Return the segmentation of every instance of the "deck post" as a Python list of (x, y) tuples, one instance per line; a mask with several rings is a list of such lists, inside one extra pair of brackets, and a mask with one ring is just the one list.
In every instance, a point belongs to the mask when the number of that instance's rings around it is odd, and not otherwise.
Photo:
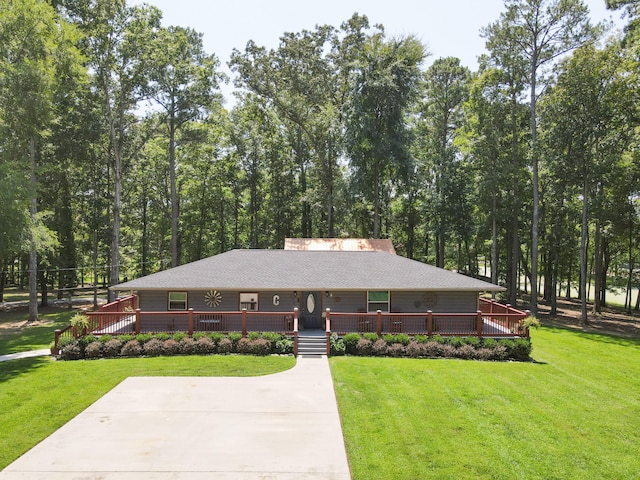
[(193, 324), (194, 326), (193, 319), (193, 314), (194, 310), (193, 308), (189, 308), (188, 311), (188, 333), (190, 336), (193, 335)]
[(247, 310), (248, 309), (244, 308), (242, 310), (242, 336), (245, 337), (247, 336)]
[(326, 353), (328, 357), (330, 354), (330, 345), (331, 327), (330, 312), (330, 308), (326, 308), (326, 322), (325, 326), (326, 338)]
[(432, 310), (428, 310), (427, 315), (427, 336), (431, 338), (433, 331), (433, 314)]
[(482, 337), (483, 323), (482, 313), (479, 309), (476, 314), (476, 323), (477, 335), (479, 338)]
[[(528, 338), (529, 338), (530, 334), (528, 326), (525, 330), (525, 337)], [(526, 316), (525, 318), (530, 317), (531, 315), (531, 311), (529, 310), (525, 310)], [(518, 322), (522, 322), (524, 320), (523, 318)]]
[(294, 356), (297, 356), (298, 352), (298, 307), (294, 307), (294, 323), (293, 327), (294, 337)]
[(54, 345), (51, 350), (52, 355), (58, 355), (60, 352), (58, 345), (59, 344), (59, 340), (61, 333), (62, 333), (60, 329), (56, 329), (54, 332)]
[(138, 307), (135, 311), (135, 331), (136, 335), (140, 333), (140, 323), (141, 311)]
[(377, 313), (376, 327), (376, 331), (378, 336), (381, 337), (382, 335), (382, 312), (381, 310), (377, 310), (376, 315)]

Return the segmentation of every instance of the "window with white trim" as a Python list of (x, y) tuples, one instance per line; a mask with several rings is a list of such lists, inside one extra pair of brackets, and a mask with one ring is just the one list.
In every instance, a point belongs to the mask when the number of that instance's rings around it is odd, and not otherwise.
[(187, 292), (168, 292), (168, 310), (187, 310)]
[(240, 310), (247, 308), (247, 311), (258, 311), (258, 293), (240, 293)]
[(367, 312), (375, 312), (380, 309), (383, 312), (389, 312), (389, 297), (390, 299), (389, 291), (367, 291)]

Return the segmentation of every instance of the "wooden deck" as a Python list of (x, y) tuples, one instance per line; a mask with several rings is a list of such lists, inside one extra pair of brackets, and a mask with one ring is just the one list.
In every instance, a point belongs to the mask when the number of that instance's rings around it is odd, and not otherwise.
[[(96, 335), (114, 335), (148, 333), (170, 333), (183, 332), (191, 335), (197, 332), (240, 332), (244, 337), (249, 332), (276, 332), (296, 338), (299, 333), (298, 310), (287, 312), (253, 312), (248, 310), (220, 312), (186, 310), (178, 311), (148, 312), (137, 309), (137, 297), (131, 296), (106, 305), (97, 312), (85, 312), (90, 319), (88, 332), (76, 332), (70, 328), (56, 332), (55, 344), (56, 348), (61, 335), (80, 336), (85, 333)], [(379, 311), (371, 313), (352, 313), (325, 311), (322, 331), (328, 337), (333, 333), (340, 335), (353, 332), (366, 333), (375, 333), (379, 336), (396, 333), (403, 333), (411, 336), (422, 335), (495, 337), (529, 337), (529, 332), (523, 322), (529, 313), (490, 300), (480, 299), (478, 312), (464, 313), (442, 313), (430, 311), (422, 313), (386, 313)]]

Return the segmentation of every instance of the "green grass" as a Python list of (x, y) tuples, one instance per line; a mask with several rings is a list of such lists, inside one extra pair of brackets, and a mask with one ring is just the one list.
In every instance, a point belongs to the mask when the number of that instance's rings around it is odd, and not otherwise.
[(416, 479), (625, 479), (640, 478), (640, 341), (595, 334), (586, 334), (560, 329), (543, 328), (533, 333), (535, 363), (501, 363), (452, 360), (429, 360), (335, 357), (330, 361), (354, 480), (375, 478)]
[[(34, 326), (28, 326), (19, 331), (8, 331), (4, 329), (0, 329), (0, 355), (18, 352), (48, 348), (50, 344), (54, 339), (54, 330), (61, 329), (69, 325), (69, 320), (78, 310), (71, 309), (47, 308), (42, 310), (39, 315), (40, 323)], [(4, 312), (0, 313), (0, 323), (5, 323), (23, 321), (27, 319), (29, 315), (22, 311), (15, 311), (13, 312)]]
[(0, 363), (0, 442), (0, 470), (82, 411), (123, 380), (130, 376), (255, 376), (279, 372), (291, 368), (295, 362), (294, 357), (278, 356), (262, 357), (229, 355), (231, 356), (195, 356), (56, 362), (47, 357), (16, 360)]

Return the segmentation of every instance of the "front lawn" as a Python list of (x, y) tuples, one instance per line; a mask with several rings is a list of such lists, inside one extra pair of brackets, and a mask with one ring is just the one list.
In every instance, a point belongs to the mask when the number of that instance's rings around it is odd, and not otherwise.
[(0, 470), (90, 405), (123, 380), (130, 376), (251, 376), (271, 374), (289, 369), (296, 363), (292, 356), (257, 357), (253, 356), (217, 355), (213, 356), (191, 356), (121, 359), (67, 362), (56, 362), (47, 357), (0, 362), (0, 449)]
[(27, 323), (28, 315), (24, 310), (0, 313), (0, 355), (47, 348), (54, 339), (54, 330), (68, 327), (70, 318), (79, 310), (50, 307), (40, 310), (39, 315), (39, 321), (32, 325)]
[(533, 332), (533, 357), (537, 363), (486, 362), (453, 360), (426, 360), (348, 357), (335, 357), (330, 360), (353, 479), (362, 480), (373, 478), (414, 479), (623, 479), (640, 478), (640, 341), (560, 329), (543, 328)]

